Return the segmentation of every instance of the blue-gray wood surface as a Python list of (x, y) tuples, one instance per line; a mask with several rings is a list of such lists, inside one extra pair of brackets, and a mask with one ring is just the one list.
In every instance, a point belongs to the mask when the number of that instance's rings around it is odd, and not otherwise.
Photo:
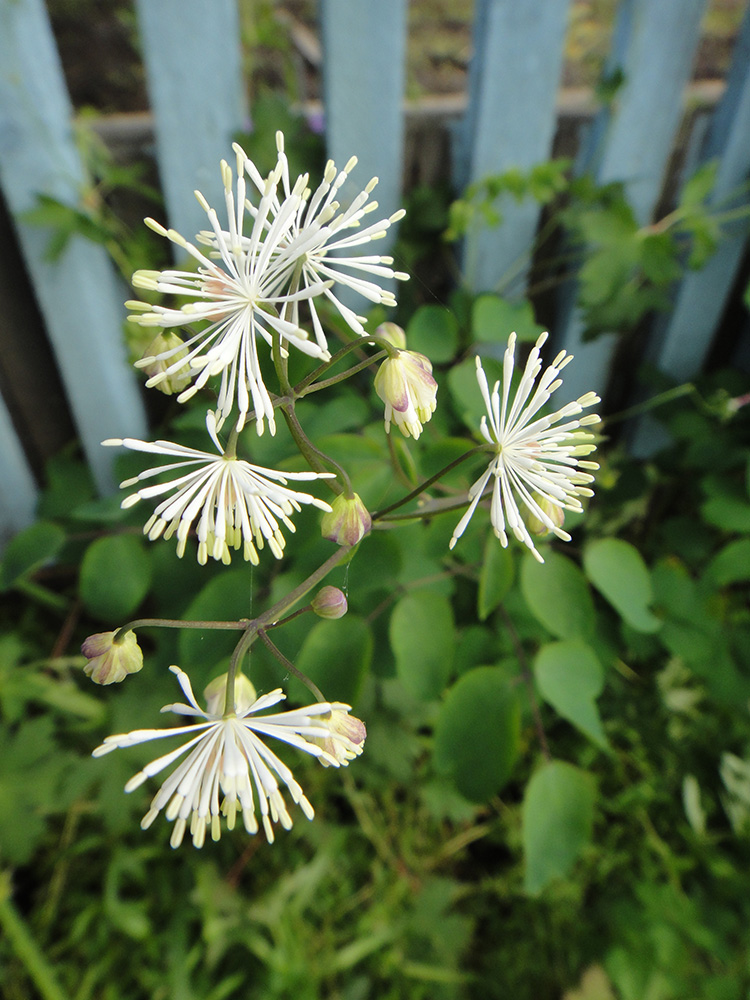
[[(352, 176), (342, 190), (342, 203), (352, 199), (375, 176), (380, 180), (373, 195), (380, 209), (370, 217), (371, 221), (389, 216), (401, 207), (404, 137), (403, 111), (406, 44), (406, 0), (320, 0), (320, 13), (324, 58), (322, 70), (327, 154), (341, 170), (352, 155), (357, 155), (358, 163)], [(396, 236), (393, 227), (372, 252), (386, 252)], [(358, 297), (353, 303), (348, 297), (346, 302), (361, 310), (363, 301)]]
[[(224, 193), (219, 164), (223, 158), (234, 168), (235, 158), (231, 148), (234, 135), (248, 125), (242, 70), (239, 23), (236, 0), (137, 0), (138, 19), (151, 105), (154, 112), (157, 154), (168, 224), (192, 242), (199, 231), (209, 228), (208, 221), (193, 192), (198, 189), (217, 211), (221, 221), (225, 218)], [(175, 259), (184, 258), (184, 252), (175, 247)]]
[(32, 473), (2, 397), (0, 397), (0, 487), (0, 548), (11, 535), (32, 523), (37, 499), (37, 487)]
[[(556, 115), (555, 105), (562, 67), (569, 0), (545, 0), (545, 4), (521, 3), (516, 0), (479, 0), (475, 13), (474, 48), (467, 119), (462, 138), (467, 145), (468, 183), (517, 167), (525, 170), (549, 158), (554, 134)], [(464, 249), (464, 274), (467, 285), (474, 291), (494, 290), (502, 283), (503, 289), (523, 294), (531, 247), (539, 219), (539, 206), (529, 198), (519, 204), (507, 197), (499, 202), (504, 222), (498, 229), (482, 226), (468, 234)]]
[(100, 490), (112, 490), (112, 451), (99, 447), (103, 437), (145, 434), (146, 422), (134, 372), (127, 366), (123, 337), (123, 289), (105, 249), (79, 236), (73, 237), (58, 259), (50, 262), (46, 254), (51, 232), (25, 223), (22, 215), (35, 207), (38, 194), (43, 193), (69, 205), (79, 207), (84, 175), (71, 128), (72, 110), (43, 0), (16, 0), (0, 4), (0, 178), (8, 208), (16, 223), (19, 241), (45, 322), (82, 444)]
[[(604, 111), (589, 136), (589, 147), (583, 151), (582, 160), (600, 184), (622, 181), (637, 218), (643, 225), (649, 221), (660, 194), (668, 161), (683, 110), (683, 94), (691, 74), (705, 0), (622, 0), (619, 9), (609, 70), (621, 69), (623, 82), (610, 107)], [(555, 339), (576, 356), (576, 364), (568, 368), (561, 394), (572, 400), (592, 389), (602, 394), (606, 388), (616, 339), (606, 334), (591, 342), (583, 343), (584, 322), (568, 296), (566, 300), (567, 316), (561, 316)]]

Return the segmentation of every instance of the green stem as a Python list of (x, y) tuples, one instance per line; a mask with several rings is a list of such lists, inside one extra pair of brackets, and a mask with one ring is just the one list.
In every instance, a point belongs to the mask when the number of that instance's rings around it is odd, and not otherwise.
[(9, 880), (6, 875), (2, 875), (0, 883), (0, 925), (13, 951), (37, 989), (43, 1000), (68, 1000), (68, 996), (57, 983), (52, 969), (37, 943), (30, 929), (12, 903)]
[(327, 471), (326, 466), (334, 469), (343, 486), (334, 482), (327, 483), (334, 493), (346, 492), (347, 496), (351, 497), (353, 493), (350, 480), (345, 470), (335, 461), (315, 446), (306, 435), (296, 415), (293, 404), (285, 403), (281, 409), (293, 438), (301, 453), (313, 469), (318, 472)]
[[(372, 515), (373, 522), (384, 517), (417, 497), (437, 481), (471, 456), (485, 450), (485, 445), (479, 445), (460, 456), (421, 484), (400, 500), (393, 503)], [(422, 516), (423, 511), (410, 516)], [(464, 500), (460, 505), (468, 502)]]
[(687, 383), (672, 388), (654, 396), (647, 400), (607, 417), (602, 420), (602, 427), (644, 414), (664, 404), (696, 392), (695, 386), (691, 383)]
[(185, 621), (169, 619), (139, 619), (130, 622), (116, 630), (113, 642), (119, 642), (129, 632), (142, 627), (154, 627), (200, 629), (233, 630), (244, 630), (247, 626), (249, 619), (243, 619), (236, 621)]
[(275, 623), (338, 565), (348, 557), (353, 546), (341, 546), (316, 570), (300, 584), (259, 617), (249, 622), (232, 655), (228, 672), (224, 714), (229, 715), (235, 711), (234, 695), (235, 681), (238, 668), (245, 654), (252, 644), (260, 630), (270, 627)]
[(358, 364), (340, 374), (302, 388), (297, 387), (293, 390), (297, 399), (303, 398), (315, 392), (328, 388), (349, 378), (383, 359), (386, 355), (384, 351), (379, 353), (358, 363)]
[(273, 642), (263, 628), (258, 631), (258, 636), (272, 654), (282, 665), (285, 669), (303, 683), (313, 694), (320, 703), (327, 702), (321, 691), (313, 681), (296, 668), (294, 664), (283, 654)]

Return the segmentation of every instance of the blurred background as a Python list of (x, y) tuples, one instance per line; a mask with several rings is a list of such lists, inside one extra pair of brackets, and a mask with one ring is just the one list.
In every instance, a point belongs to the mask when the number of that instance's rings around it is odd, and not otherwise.
[[(750, 170), (750, 11), (745, 0), (198, 0), (0, 0), (0, 536), (5, 544), (0, 570), (0, 991), (11, 1000), (235, 999), (438, 1000), (509, 997), (557, 1000), (746, 1000), (750, 995), (750, 507), (748, 177)], [(162, 436), (198, 446), (206, 408), (143, 392), (131, 365), (149, 343), (123, 316), (133, 270), (171, 266), (170, 247), (141, 224), (148, 214), (190, 238), (206, 224), (192, 189), (222, 205), (219, 163), (238, 139), (264, 175), (273, 168), (281, 128), (293, 171), (319, 176), (327, 159), (360, 158), (346, 198), (377, 176), (381, 215), (408, 209), (386, 250), (412, 279), (398, 288), (399, 310), (368, 312), (369, 329), (388, 317), (405, 326), (409, 346), (433, 358), (440, 406), (422, 441), (388, 452), (370, 375), (329, 401), (299, 407), (311, 436), (347, 467), (370, 510), (393, 501), (400, 477), (414, 486), (457, 457), (478, 425), (473, 355), (481, 354), (491, 378), (512, 329), (526, 345), (548, 328), (553, 347), (574, 353), (560, 396), (595, 390), (603, 397), (602, 468), (587, 519), (571, 518), (572, 545), (547, 545), (544, 576), (516, 549), (501, 550), (478, 517), (449, 557), (453, 514), (368, 537), (361, 557), (328, 581), (348, 591), (350, 613), (341, 623), (294, 621), (277, 644), (332, 697), (350, 701), (369, 726), (366, 752), (342, 776), (301, 764), (298, 776), (318, 814), (269, 845), (238, 830), (204, 851), (168, 849), (165, 823), (139, 831), (148, 794), (122, 795), (124, 783), (149, 757), (134, 750), (93, 762), (88, 755), (105, 734), (157, 723), (159, 706), (176, 699), (170, 662), (196, 672), (196, 690), (227, 666), (232, 638), (145, 632), (146, 670), (120, 689), (94, 690), (82, 674), (81, 639), (136, 616), (239, 618), (278, 599), (331, 553), (305, 510), (283, 564), (203, 568), (141, 538), (141, 511), (121, 511), (115, 483), (144, 467), (99, 445), (105, 436)], [(289, 439), (244, 439), (255, 461), (275, 467), (289, 460)], [(252, 662), (259, 691), (286, 680), (264, 650)], [(445, 489), (463, 495), (475, 476), (459, 469)]]

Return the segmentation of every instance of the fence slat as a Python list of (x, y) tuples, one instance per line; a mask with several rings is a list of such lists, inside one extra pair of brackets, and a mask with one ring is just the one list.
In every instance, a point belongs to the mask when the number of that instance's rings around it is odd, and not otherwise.
[(145, 431), (145, 417), (134, 374), (127, 365), (123, 340), (123, 291), (104, 248), (79, 237), (73, 237), (57, 261), (44, 259), (51, 231), (23, 223), (22, 215), (35, 206), (37, 194), (43, 193), (72, 206), (78, 206), (84, 175), (71, 131), (71, 108), (43, 0), (17, 0), (0, 5), (0, 176), (7, 203), (16, 225), (20, 244), (36, 293), (86, 455), (100, 490), (112, 489), (112, 452), (99, 446), (103, 437), (141, 434)]
[[(160, 175), (169, 224), (190, 240), (208, 225), (205, 213), (192, 195), (197, 188), (218, 211), (221, 219), (224, 200), (219, 167), (221, 158), (234, 163), (231, 145), (234, 134), (248, 124), (242, 72), (239, 21), (236, 0), (137, 0), (137, 11), (151, 103), (155, 116), (156, 143)], [(175, 257), (181, 257), (183, 253), (176, 248)]]
[(10, 536), (28, 525), (33, 521), (37, 497), (37, 490), (35, 481), (17, 437), (8, 410), (1, 396), (0, 399), (0, 468), (2, 472), (0, 479), (0, 549)]
[[(470, 99), (464, 139), (468, 144), (469, 183), (514, 167), (526, 169), (549, 158), (556, 120), (555, 103), (562, 65), (569, 0), (548, 0), (543, 4), (520, 3), (516, 0), (480, 0), (475, 15), (473, 64), (470, 79)], [(504, 276), (514, 274), (514, 289), (523, 291), (528, 262), (520, 257), (531, 246), (539, 217), (539, 207), (529, 199), (518, 205), (508, 198), (502, 204), (503, 224), (494, 230), (483, 226), (467, 236), (464, 249), (464, 272), (469, 286), (476, 291), (494, 289)]]
[[(341, 169), (352, 154), (359, 160), (353, 180), (343, 188), (341, 201), (353, 197), (374, 175), (380, 179), (375, 195), (379, 204), (378, 218), (390, 215), (400, 207), (401, 202), (404, 137), (404, 119), (403, 110), (406, 40), (406, 0), (321, 0), (320, 11), (324, 58), (322, 67), (327, 154)], [(385, 250), (395, 237), (393, 226), (377, 248)]]
[[(689, 273), (681, 284), (656, 360), (658, 368), (679, 382), (690, 378), (701, 368), (740, 265), (747, 235), (741, 231), (721, 242), (716, 253), (701, 271)], [(725, 93), (706, 137), (703, 160), (719, 159), (716, 183), (710, 199), (710, 205), (735, 208), (750, 203), (747, 192), (728, 201), (734, 191), (746, 181), (750, 170), (750, 7), (736, 44), (732, 68)]]
[[(624, 182), (628, 197), (640, 222), (647, 223), (657, 202), (682, 111), (684, 89), (689, 81), (705, 0), (624, 0), (619, 9), (610, 68), (621, 68), (624, 82), (611, 107), (605, 111), (590, 136), (591, 147), (582, 156), (599, 183)], [(581, 341), (584, 325), (579, 312), (572, 307), (560, 320), (559, 335), (560, 344), (576, 356), (576, 365), (569, 368), (561, 392), (570, 400), (591, 389), (601, 393), (605, 390), (616, 338), (607, 334), (588, 344)]]

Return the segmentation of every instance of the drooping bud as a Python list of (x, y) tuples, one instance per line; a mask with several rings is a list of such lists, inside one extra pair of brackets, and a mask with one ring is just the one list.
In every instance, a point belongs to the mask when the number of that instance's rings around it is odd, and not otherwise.
[(105, 685), (122, 682), (129, 674), (139, 672), (143, 666), (143, 655), (133, 631), (129, 631), (115, 642), (115, 631), (93, 634), (82, 643), (81, 651), (88, 661), (84, 667), (84, 671), (96, 684)]
[[(204, 690), (207, 715), (213, 718), (222, 718), (225, 708), (228, 673), (224, 673), (210, 682)], [(235, 711), (239, 714), (246, 711), (255, 701), (257, 697), (254, 685), (244, 674), (238, 672), (235, 677), (234, 700)]]
[(563, 508), (545, 498), (535, 497), (538, 501), (539, 507), (548, 520), (544, 521), (534, 514), (530, 514), (527, 520), (528, 529), (530, 533), (538, 536), (542, 536), (552, 532), (555, 528), (560, 529), (564, 525), (565, 513)]
[(396, 324), (391, 322), (384, 322), (378, 326), (375, 332), (377, 335), (385, 338), (395, 347), (402, 351), (406, 346), (406, 336), (404, 330)]
[(324, 586), (311, 601), (311, 607), (315, 614), (321, 618), (334, 620), (342, 617), (347, 613), (348, 607), (346, 596), (340, 589), (332, 586)]
[[(329, 731), (330, 735), (326, 737), (311, 737), (310, 740), (320, 746), (342, 766), (347, 766), (350, 761), (362, 753), (366, 736), (366, 728), (364, 723), (357, 718), (349, 715), (351, 707), (340, 703), (332, 703), (330, 714), (317, 716), (315, 720), (316, 724), (326, 727)], [(326, 767), (331, 766), (322, 756), (319, 761)]]
[(322, 536), (341, 545), (355, 546), (372, 527), (372, 518), (358, 495), (354, 493), (350, 499), (341, 493), (332, 503), (330, 512), (324, 515), (321, 522)]
[(180, 365), (188, 355), (188, 350), (179, 336), (172, 331), (166, 330), (159, 333), (149, 346), (137, 366), (143, 370), (148, 377), (147, 387), (157, 389), (167, 395), (182, 392), (191, 382), (191, 371), (188, 363)]
[(436, 407), (437, 382), (432, 375), (432, 366), (428, 358), (418, 353), (403, 350), (395, 357), (389, 357), (381, 364), (374, 381), (375, 390), (385, 404), (385, 429), (387, 434), (393, 421), (405, 437), (419, 438), (424, 424), (429, 421)]

